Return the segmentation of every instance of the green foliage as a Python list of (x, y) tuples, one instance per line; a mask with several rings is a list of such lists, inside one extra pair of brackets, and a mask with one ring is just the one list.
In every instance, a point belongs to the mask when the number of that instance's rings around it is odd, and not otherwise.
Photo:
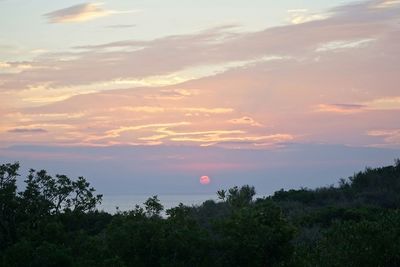
[(26, 240), (22, 240), (12, 246), (6, 251), (3, 263), (4, 263), (4, 266), (15, 267), (67, 267), (72, 266), (73, 259), (68, 248), (44, 241), (43, 243), (37, 244)]
[(319, 254), (318, 261), (322, 266), (363, 266), (367, 267), (384, 266), (400, 266), (400, 213), (397, 211), (384, 214), (380, 214), (378, 220), (363, 220), (359, 222), (348, 221), (339, 223), (327, 231), (327, 233), (318, 245)]
[(81, 267), (87, 266), (100, 267), (161, 266), (165, 267), (188, 266), (269, 266), (285, 267), (318, 266), (400, 266), (400, 195), (400, 160), (396, 160), (394, 166), (366, 170), (346, 179), (341, 179), (338, 186), (322, 187), (314, 190), (302, 188), (298, 190), (278, 191), (271, 197), (254, 200), (255, 188), (248, 185), (217, 191), (219, 201), (207, 200), (202, 205), (189, 207), (181, 204), (164, 212), (164, 208), (157, 196), (149, 197), (142, 206), (136, 205), (132, 210), (110, 214), (96, 210), (96, 206), (101, 200), (101, 195), (94, 195), (95, 191), (83, 176), (74, 181), (64, 175), (51, 176), (45, 171), (30, 170), (22, 191), (18, 191), (17, 184), (19, 163), (0, 165), (0, 267), (72, 266)]
[(286, 258), (291, 256), (292, 248), (290, 242), (294, 235), (294, 229), (283, 217), (280, 208), (270, 201), (262, 201), (262, 202), (236, 210), (230, 216), (219, 223), (217, 232), (220, 237), (218, 246), (222, 253), (223, 266), (275, 266)]
[(0, 165), (0, 250), (3, 249), (15, 241), (16, 237), (16, 211), (18, 207), (17, 188), (16, 183), (16, 179), (18, 176), (19, 163), (15, 163), (13, 164), (8, 164)]
[[(94, 195), (95, 190), (90, 185), (85, 178), (81, 177), (74, 181), (63, 175), (49, 176), (45, 170), (40, 171), (30, 170), (26, 180), (24, 190), (17, 192), (16, 180), (18, 176), (19, 163), (0, 165), (0, 266), (73, 266), (72, 248), (68, 245), (77, 235), (71, 234), (67, 218), (74, 218), (75, 222), (90, 218), (90, 213), (101, 200), (101, 195)], [(101, 222), (97, 217), (95, 222)]]
[(244, 185), (240, 189), (236, 186), (228, 190), (228, 194), (226, 196), (226, 200), (231, 206), (239, 208), (248, 205), (252, 202), (253, 198), (256, 193), (254, 187), (248, 185)]
[(149, 217), (159, 217), (164, 208), (157, 196), (153, 196), (153, 197), (147, 199), (145, 203), (144, 204), (146, 212), (146, 215)]
[(57, 175), (53, 177), (47, 174), (45, 170), (37, 171), (31, 169), (27, 178), (25, 191), (20, 193), (23, 204), (25, 208), (25, 212), (30, 215), (34, 214), (35, 217), (39, 217), (51, 214), (59, 214), (66, 211), (83, 212), (93, 210), (97, 204), (101, 201), (102, 196), (98, 195), (94, 196), (95, 189), (91, 187), (84, 177), (79, 177), (75, 182), (64, 175)]
[(226, 190), (219, 190), (218, 192), (217, 190), (217, 195), (220, 200), (225, 201), (226, 199)]

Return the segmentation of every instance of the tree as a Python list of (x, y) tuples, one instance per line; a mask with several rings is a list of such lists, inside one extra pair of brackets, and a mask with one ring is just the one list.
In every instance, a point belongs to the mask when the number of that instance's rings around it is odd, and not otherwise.
[(328, 230), (326, 234), (318, 244), (319, 256), (317, 266), (363, 266), (367, 267), (382, 266), (400, 266), (400, 227), (400, 215), (399, 211), (377, 214), (377, 219), (373, 220), (363, 220), (359, 222), (353, 221), (349, 221), (339, 222)]
[(6, 247), (15, 241), (16, 237), (16, 212), (18, 205), (16, 179), (19, 175), (18, 176), (19, 163), (15, 163), (13, 164), (4, 164), (0, 165), (0, 250)]
[[(107, 216), (93, 212), (96, 206), (101, 200), (102, 195), (94, 195), (95, 190), (83, 176), (74, 181), (64, 175), (49, 176), (45, 170), (37, 171), (31, 169), (25, 181), (26, 185), (21, 192), (17, 192), (18, 163), (0, 165), (0, 266), (96, 266), (91, 263), (80, 265), (73, 261), (76, 256), (80, 254), (77, 244), (90, 244), (90, 235), (99, 234), (110, 220)], [(93, 257), (81, 262), (91, 262), (97, 257)], [(81, 239), (81, 242), (74, 242), (75, 239)], [(102, 251), (96, 247), (93, 251)], [(92, 224), (87, 228), (85, 224)], [(91, 242), (95, 244), (102, 244), (98, 242)], [(91, 255), (96, 253), (86, 253)]]
[(262, 201), (251, 205), (243, 207), (234, 211), (230, 217), (221, 220), (216, 226), (216, 234), (220, 237), (218, 241), (219, 243), (217, 250), (222, 252), (220, 265), (225, 266), (274, 266), (291, 256), (292, 248), (291, 241), (295, 233), (294, 229), (283, 217), (280, 208), (270, 201)]
[(144, 204), (145, 205), (146, 215), (149, 217), (159, 217), (164, 208), (157, 196), (154, 196), (147, 199)]
[(102, 195), (94, 195), (95, 190), (83, 176), (74, 181), (64, 175), (57, 175), (53, 177), (47, 174), (45, 170), (37, 171), (31, 169), (27, 178), (25, 181), (27, 185), (24, 191), (20, 193), (25, 211), (26, 214), (33, 215), (36, 220), (43, 216), (69, 211), (76, 212), (85, 212), (93, 210), (100, 201), (101, 203)]
[(221, 190), (217, 191), (218, 200), (219, 199), (223, 201), (227, 200), (226, 199), (226, 190)]
[(245, 185), (240, 188), (240, 189), (236, 186), (228, 190), (228, 194), (225, 196), (226, 191), (221, 190), (225, 192), (223, 194), (220, 190), (217, 194), (224, 197), (229, 204), (234, 207), (239, 208), (237, 207), (242, 207), (248, 205), (252, 202), (254, 195), (256, 194), (255, 189), (253, 186)]

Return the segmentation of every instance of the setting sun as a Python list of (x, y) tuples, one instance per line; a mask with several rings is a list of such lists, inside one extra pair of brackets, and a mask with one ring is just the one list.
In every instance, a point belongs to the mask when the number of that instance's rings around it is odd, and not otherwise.
[(211, 180), (210, 180), (209, 176), (201, 176), (199, 180), (202, 185), (205, 185), (209, 184)]

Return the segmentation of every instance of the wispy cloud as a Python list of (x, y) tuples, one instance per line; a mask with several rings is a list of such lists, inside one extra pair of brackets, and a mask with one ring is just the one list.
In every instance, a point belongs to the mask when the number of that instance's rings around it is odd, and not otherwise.
[(282, 142), (292, 141), (295, 138), (291, 135), (287, 134), (278, 134), (262, 136), (225, 136), (221, 134), (211, 134), (204, 136), (192, 137), (188, 136), (176, 137), (171, 138), (172, 141), (176, 141), (183, 142), (183, 141), (190, 142), (194, 142), (206, 144), (212, 144), (230, 142), (228, 143), (236, 142), (236, 144), (242, 143), (261, 144), (274, 144)]
[(364, 111), (366, 107), (365, 105), (353, 104), (321, 104), (316, 107), (315, 111), (320, 112), (338, 113), (341, 114), (351, 114), (360, 112)]
[(364, 47), (374, 41), (376, 40), (372, 38), (368, 38), (368, 39), (355, 40), (339, 41), (335, 41), (323, 44), (316, 49), (316, 52), (322, 52), (333, 51), (343, 49), (347, 49)]
[(372, 137), (376, 137), (383, 138), (383, 139), (385, 143), (383, 146), (386, 145), (390, 146), (388, 147), (399, 145), (400, 143), (400, 129), (383, 129), (379, 130), (372, 130), (367, 132), (368, 135)]
[(232, 119), (227, 122), (229, 122), (233, 124), (249, 125), (254, 126), (262, 126), (262, 124), (261, 124), (253, 119), (253, 118), (246, 116), (244, 116), (244, 117)]
[(382, 130), (372, 130), (368, 132), (368, 135), (373, 136), (387, 136), (400, 135), (400, 129), (393, 129), (387, 130), (389, 129), (384, 129)]
[(48, 132), (44, 129), (40, 128), (16, 128), (8, 130), (8, 132), (13, 133), (44, 133)]
[[(368, 1), (332, 10), (330, 18), (266, 29), (254, 32), (238, 32), (232, 27), (217, 28), (190, 34), (163, 37), (155, 40), (129, 40), (75, 48), (68, 52), (55, 54), (45, 53), (30, 62), (0, 62), (0, 100), (3, 113), (10, 112), (1, 118), (3, 130), (0, 134), (0, 142), (19, 142), (24, 135), (12, 135), (6, 130), (16, 128), (43, 128), (50, 132), (45, 135), (37, 135), (26, 142), (43, 138), (43, 142), (100, 146), (113, 145), (183, 145), (266, 148), (286, 142), (344, 143), (354, 145), (367, 145), (374, 138), (365, 134), (373, 124), (375, 129), (399, 128), (398, 111), (400, 106), (398, 85), (400, 81), (398, 73), (399, 60), (400, 28), (398, 23), (400, 8), (392, 4), (390, 8), (375, 8)], [(69, 128), (62, 128), (55, 125), (69, 125)]]
[(380, 0), (382, 1), (378, 1), (378, 3), (374, 3), (373, 7), (378, 8), (389, 8), (395, 6), (400, 5), (400, 1), (398, 0)]
[(317, 20), (323, 20), (328, 18), (332, 15), (331, 14), (325, 13), (310, 13), (308, 9), (291, 9), (287, 11), (289, 15), (288, 21), (293, 24), (300, 24)]
[[(129, 40), (89, 46), (78, 47), (75, 51), (55, 54), (47, 53), (31, 64), (33, 68), (18, 75), (2, 76), (3, 83), (0, 88), (15, 89), (24, 89), (44, 84), (51, 89), (63, 87), (91, 85), (98, 88), (103, 84), (117, 87), (124, 83), (126, 88), (131, 80), (132, 86), (146, 86), (148, 77), (159, 77), (158, 79), (170, 80), (175, 79), (174, 84), (190, 79), (168, 75), (192, 68), (191, 73), (196, 73), (196, 69), (212, 68), (217, 65), (229, 66), (232, 62), (243, 62), (239, 65), (234, 65), (231, 69), (268, 61), (273, 56), (277, 61), (286, 62), (292, 60), (320, 60), (322, 56), (327, 58), (338, 49), (345, 52), (351, 48), (361, 49), (359, 58), (371, 59), (376, 52), (394, 44), (394, 37), (397, 30), (396, 24), (397, 18), (396, 7), (390, 10), (382, 9), (373, 12), (366, 3), (334, 10), (332, 16), (322, 21), (318, 20), (312, 22), (267, 29), (257, 32), (237, 32), (232, 28), (218, 28), (192, 34), (165, 37), (148, 41)], [(65, 10), (54, 11), (59, 13), (48, 16), (53, 22), (84, 19), (116, 13), (96, 4), (84, 4)], [(160, 82), (155, 85), (167, 85), (172, 83)], [(84, 70), (87, 75), (80, 75)], [(339, 61), (337, 56), (333, 61)], [(377, 56), (384, 57), (383, 53)], [(253, 61), (260, 58), (258, 62)]]
[(121, 11), (109, 10), (102, 7), (102, 4), (96, 3), (84, 3), (61, 9), (42, 15), (47, 18), (49, 23), (67, 23), (80, 22), (92, 20), (98, 18), (112, 15), (117, 14), (135, 12), (133, 11)]
[(175, 122), (173, 123), (163, 123), (149, 124), (134, 126), (130, 126), (120, 127), (117, 129), (108, 131), (106, 137), (110, 137), (112, 138), (119, 137), (121, 133), (130, 131), (134, 131), (151, 128), (176, 127), (174, 126), (187, 125), (191, 123), (187, 122)]
[(372, 100), (365, 104), (371, 109), (378, 110), (400, 110), (400, 96), (393, 96), (395, 97), (390, 97), (380, 98)]
[(368, 111), (392, 111), (400, 110), (400, 97), (395, 96), (393, 97), (388, 97), (375, 99), (357, 104), (320, 104), (315, 107), (315, 111), (318, 112), (339, 113), (340, 114), (351, 114)]
[(132, 28), (136, 26), (135, 24), (117, 24), (115, 25), (110, 25), (106, 26), (107, 28), (116, 29), (121, 29)]

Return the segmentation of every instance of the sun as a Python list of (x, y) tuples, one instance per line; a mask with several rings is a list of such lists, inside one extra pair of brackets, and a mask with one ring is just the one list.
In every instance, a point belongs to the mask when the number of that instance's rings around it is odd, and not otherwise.
[(199, 180), (199, 181), (202, 185), (206, 185), (210, 183), (211, 180), (210, 180), (209, 176), (201, 176)]

